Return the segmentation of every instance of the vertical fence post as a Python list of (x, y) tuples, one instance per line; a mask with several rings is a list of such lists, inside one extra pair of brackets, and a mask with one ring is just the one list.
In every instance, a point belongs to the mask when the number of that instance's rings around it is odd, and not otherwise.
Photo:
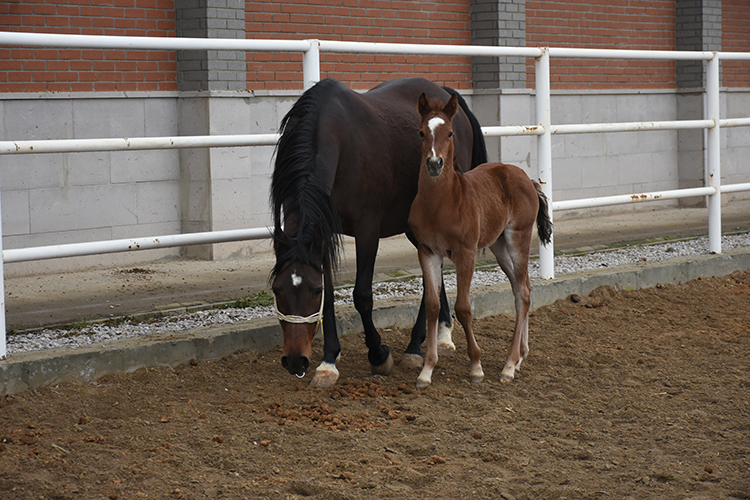
[(4, 285), (4, 266), (2, 234), (2, 213), (0, 209), (0, 360), (4, 359), (7, 355), (6, 322), (6, 299)]
[(720, 136), (720, 60), (719, 55), (716, 51), (713, 58), (707, 61), (706, 74), (706, 118), (714, 121), (714, 126), (707, 130), (707, 139), (706, 144), (707, 152), (706, 181), (709, 186), (716, 189), (715, 194), (709, 196), (708, 205), (708, 217), (709, 251), (716, 254), (721, 254), (721, 184), (720, 151), (721, 147)]
[(303, 53), (303, 85), (305, 91), (310, 88), (320, 81), (320, 58), (319, 40), (313, 39), (308, 41), (310, 42), (310, 48)]
[[(546, 48), (542, 48), (542, 54), (535, 61), (535, 110), (536, 124), (544, 127), (544, 133), (537, 136), (537, 156), (539, 180), (542, 190), (549, 200), (549, 215), (552, 220), (552, 177), (551, 154), (551, 108), (550, 85), (550, 71), (549, 52)], [(554, 279), (554, 238), (549, 244), (545, 246), (540, 241), (539, 250), (540, 272), (542, 279)]]

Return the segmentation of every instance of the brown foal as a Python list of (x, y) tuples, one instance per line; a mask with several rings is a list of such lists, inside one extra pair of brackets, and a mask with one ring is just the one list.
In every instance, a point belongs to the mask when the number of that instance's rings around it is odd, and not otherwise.
[(530, 304), (530, 285), (528, 265), (533, 226), (536, 220), (540, 239), (545, 244), (549, 243), (552, 230), (547, 200), (538, 183), (532, 180), (519, 167), (498, 163), (483, 164), (465, 173), (455, 171), (452, 122), (458, 104), (454, 96), (444, 105), (440, 100), (427, 98), (423, 93), (419, 98), (418, 109), (421, 116), (422, 158), (417, 195), (411, 207), (408, 223), (418, 242), (418, 255), (424, 277), (427, 324), (427, 352), (423, 368), (417, 380), (417, 388), (430, 386), (432, 373), (438, 361), (437, 328), (442, 263), (445, 256), (455, 263), (458, 294), (454, 313), (465, 331), (471, 364), (470, 381), (479, 383), (485, 377), (480, 362), (481, 351), (474, 337), (472, 327), (472, 313), (469, 295), (477, 251), (488, 246), (511, 283), (515, 299), (516, 320), (514, 333), (506, 363), (501, 375), (501, 381), (511, 381), (528, 351), (528, 315)]

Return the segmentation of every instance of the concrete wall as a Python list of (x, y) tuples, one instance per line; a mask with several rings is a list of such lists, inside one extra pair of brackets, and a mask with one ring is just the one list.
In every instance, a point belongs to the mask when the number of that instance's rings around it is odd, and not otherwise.
[[(273, 146), (258, 147), (0, 156), (4, 245), (10, 248), (249, 227), (260, 227), (271, 224), (268, 201)], [(203, 92), (118, 94), (0, 95), (1, 131), (4, 140), (263, 133), (277, 132), (279, 121), (299, 95), (294, 93)], [(702, 170), (681, 168), (681, 152), (686, 149), (702, 165), (702, 137), (682, 144), (676, 131), (553, 136), (553, 198), (557, 200), (671, 189), (702, 183)], [(571, 123), (670, 120), (678, 119), (679, 90), (596, 92), (559, 91), (552, 95), (552, 123)], [(95, 266), (122, 265), (181, 256), (209, 259), (245, 257), (270, 248), (267, 240), (15, 264), (6, 269), (11, 274), (66, 270)], [(526, 125), (534, 123), (534, 100), (531, 91), (510, 89), (464, 93), (483, 125)], [(750, 128), (723, 130), (722, 175), (724, 183), (750, 182)], [(533, 177), (537, 177), (535, 137), (489, 138), (488, 143), (490, 160), (519, 164)], [(750, 91), (736, 90), (722, 94), (723, 117), (750, 116)], [(653, 208), (651, 204), (598, 209), (609, 211)], [(731, 196), (748, 197), (747, 192)]]

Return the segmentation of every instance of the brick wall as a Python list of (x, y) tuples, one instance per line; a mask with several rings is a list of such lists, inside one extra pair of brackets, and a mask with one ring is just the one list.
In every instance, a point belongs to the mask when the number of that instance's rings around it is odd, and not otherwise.
[[(526, 20), (527, 46), (583, 47), (588, 48), (675, 50), (675, 0), (526, 0)], [(551, 84), (553, 89), (598, 89), (643, 88), (654, 89), (675, 87), (675, 62), (556, 59), (551, 62)], [(533, 87), (534, 78), (533, 60), (527, 64), (527, 85)]]
[[(0, 92), (38, 92), (129, 91), (176, 90), (176, 53), (160, 51), (95, 50), (0, 47)], [(92, 0), (17, 0), (0, 3), (0, 30), (26, 32), (97, 35), (142, 36), (160, 37), (175, 36), (174, 0), (116, 0), (112, 1)]]
[[(304, 0), (254, 0), (246, 2), (246, 29), (248, 38), (299, 39), (314, 38), (366, 42), (471, 44), (470, 0), (397, 1), (371, 0), (308, 1)], [(459, 88), (471, 88), (471, 61), (469, 57), (406, 56), (334, 54), (323, 54), (321, 61), (321, 77), (334, 77), (357, 89), (367, 89), (386, 79), (416, 76), (425, 76), (437, 82)], [(299, 89), (301, 84), (301, 55), (292, 54), (248, 53), (248, 89)]]
[[(470, 44), (472, 35), (471, 0), (245, 0), (245, 26), (247, 38), (302, 39), (308, 38), (376, 42)], [(164, 91), (178, 90), (177, 53), (159, 51), (81, 50), (0, 47), (0, 92)], [(526, 46), (546, 46), (675, 50), (675, 0), (526, 0)], [(13, 0), (0, 3), (0, 30), (55, 33), (139, 36), (176, 36), (175, 0)], [(461, 57), (323, 54), (320, 75), (338, 78), (356, 89), (366, 89), (385, 79), (410, 76), (426, 76), (435, 81), (461, 89), (472, 88), (471, 58)], [(676, 88), (675, 62), (575, 60), (553, 60), (551, 69), (553, 89)], [(297, 90), (301, 88), (301, 54), (253, 53), (246, 55), (248, 90)], [(745, 0), (723, 0), (722, 50), (750, 50), (750, 4)], [(750, 87), (750, 63), (726, 61), (723, 65), (723, 85), (734, 87)], [(526, 86), (533, 87), (533, 60), (526, 61)]]
[[(722, 51), (750, 51), (750, 2), (746, 0), (722, 0)], [(750, 62), (727, 61), (722, 63), (722, 85), (730, 87), (750, 87)]]

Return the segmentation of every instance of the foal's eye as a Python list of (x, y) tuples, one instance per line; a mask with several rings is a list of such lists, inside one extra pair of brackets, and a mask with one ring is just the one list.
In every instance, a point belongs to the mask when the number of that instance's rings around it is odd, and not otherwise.
[(424, 138), (424, 132), (420, 130), (419, 133), (420, 137)]
[(451, 138), (453, 136), (453, 132), (451, 132), (448, 134), (448, 138)]

